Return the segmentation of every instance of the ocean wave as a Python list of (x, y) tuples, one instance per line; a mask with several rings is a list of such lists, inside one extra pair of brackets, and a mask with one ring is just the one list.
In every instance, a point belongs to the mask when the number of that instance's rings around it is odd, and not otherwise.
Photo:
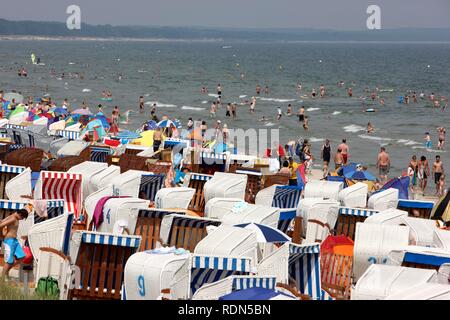
[(240, 95), (239, 98), (241, 99), (247, 97), (247, 95)]
[(220, 96), (217, 94), (208, 94), (208, 96), (217, 98), (218, 97)]
[(413, 146), (412, 149), (426, 149), (426, 147), (424, 146)]
[(400, 139), (396, 141), (398, 142), (396, 143), (400, 143), (405, 145), (406, 146), (417, 145), (422, 143), (411, 140), (405, 139)]
[(311, 142), (321, 142), (326, 140), (323, 138), (310, 137), (309, 140)]
[(390, 141), (394, 140), (392, 138), (388, 138), (382, 137), (373, 136), (362, 134), (363, 135), (358, 135), (358, 137), (365, 139), (367, 139), (377, 141)]
[(269, 122), (264, 125), (266, 126), (274, 126), (275, 124), (276, 123)]
[(205, 100), (200, 103), (204, 104), (207, 104), (208, 102), (209, 101)]
[(188, 106), (183, 106), (180, 108), (184, 110), (188, 110), (201, 111), (206, 109), (204, 108), (194, 107)]
[(267, 98), (261, 97), (263, 98), (259, 98), (260, 100), (265, 101), (270, 101), (283, 103), (284, 102), (292, 102), (297, 100), (295, 99), (283, 99), (271, 98)]
[(343, 113), (340, 111), (335, 111), (331, 114), (333, 115), (337, 115)]
[(86, 88), (81, 91), (83, 92), (90, 92), (93, 90)]
[(343, 128), (345, 132), (356, 133), (360, 131), (364, 131), (367, 129), (363, 127), (358, 125), (352, 124), (344, 127)]
[(305, 110), (308, 111), (310, 111), (308, 112), (320, 110), (320, 108), (309, 108)]

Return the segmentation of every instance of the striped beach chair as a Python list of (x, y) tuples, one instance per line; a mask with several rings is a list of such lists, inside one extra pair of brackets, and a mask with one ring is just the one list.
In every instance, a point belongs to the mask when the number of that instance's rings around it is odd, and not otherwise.
[(250, 289), (253, 288), (262, 288), (266, 289), (275, 290), (276, 288), (276, 277), (264, 276), (230, 276), (216, 282), (210, 283), (204, 285), (196, 291), (191, 300), (218, 300), (220, 297), (237, 291)]
[(196, 190), (193, 198), (189, 206), (189, 210), (199, 213), (203, 213), (205, 206), (205, 201), (203, 189), (205, 183), (210, 180), (214, 176), (210, 175), (194, 173), (190, 173), (189, 182), (188, 187), (192, 188)]
[(276, 186), (271, 206), (273, 207), (277, 207), (281, 209), (279, 222), (278, 225), (278, 229), (286, 233), (288, 230), (291, 223), (296, 217), (296, 210), (298, 206), (301, 196), (303, 188), (300, 188), (296, 186)]
[(450, 263), (450, 254), (449, 254), (443, 250), (433, 250), (433, 248), (421, 247), (414, 247), (413, 249), (399, 250), (394, 250), (390, 252), (388, 256), (390, 260), (394, 262), (396, 265), (400, 265), (404, 267), (439, 270), (442, 265)]
[(75, 131), (63, 130), (57, 130), (55, 135), (66, 138), (70, 140), (75, 140), (79, 139), (80, 135), (80, 132)]
[(5, 191), (6, 184), (21, 173), (27, 168), (23, 166), (17, 166), (5, 164), (0, 164), (0, 199), (7, 199), (7, 197)]
[(19, 202), (7, 200), (0, 200), (0, 220), (2, 220), (12, 214), (16, 211), (24, 208), (26, 204), (26, 202)]
[(255, 270), (252, 268), (253, 262), (251, 258), (243, 257), (231, 257), (203, 255), (194, 254), (174, 275), (174, 279), (173, 284), (170, 289), (170, 293), (173, 299), (190, 299), (195, 293), (199, 289), (206, 284), (216, 282), (231, 276), (243, 276), (253, 274)]
[(157, 174), (143, 174), (141, 178), (140, 188), (139, 192), (140, 196), (140, 198), (152, 201), (155, 201), (155, 197), (157, 192), (164, 186), (164, 183), (165, 175)]
[(156, 209), (149, 209), (147, 210), (140, 210), (138, 214), (134, 235), (141, 236), (141, 245), (139, 251), (151, 250), (156, 248), (156, 244), (160, 239), (160, 231), (161, 223), (164, 217), (170, 214), (180, 214), (180, 211), (171, 211)]
[(124, 275), (124, 270), (126, 262), (130, 256), (138, 250), (140, 246), (141, 237), (137, 236), (121, 236), (104, 233), (85, 231), (77, 231), (73, 238), (79, 239), (79, 248), (74, 254), (73, 260), (75, 264), (80, 270), (80, 280), (69, 293), (69, 299), (86, 300), (120, 300)]
[(65, 201), (60, 199), (61, 200), (48, 200), (47, 203), (47, 217), (45, 218), (40, 216), (35, 213), (34, 218), (34, 224), (40, 223), (47, 220), (57, 217), (63, 214), (64, 214)]
[(174, 246), (177, 248), (183, 248), (192, 252), (200, 241), (207, 235), (207, 231), (206, 227), (211, 225), (214, 226), (218, 226), (222, 223), (217, 220), (203, 218), (177, 214), (172, 214), (164, 217), (162, 223), (162, 230), (160, 234), (162, 241), (163, 241), (170, 246)]
[(411, 200), (399, 199), (398, 206), (396, 207), (400, 210), (407, 211), (409, 216), (414, 217), (429, 219), (434, 206), (434, 202), (428, 201)]
[(200, 173), (204, 173), (211, 174), (217, 171), (222, 172), (226, 172), (226, 166), (227, 158), (226, 154), (219, 154), (207, 152), (199, 152), (198, 159), (194, 159), (191, 163), (198, 164), (198, 170), (195, 170)]
[(64, 210), (75, 214), (75, 219), (78, 220), (82, 212), (82, 193), (83, 189), (82, 182), (82, 174), (61, 172), (45, 171), (41, 171), (40, 177), (40, 181), (36, 187), (35, 191), (40, 199), (55, 200), (63, 199), (65, 206)]
[(96, 162), (107, 163), (107, 158), (111, 153), (111, 149), (108, 147), (91, 146), (90, 149), (90, 161)]
[(247, 177), (247, 181), (245, 199), (246, 202), (254, 204), (256, 195), (261, 189), (262, 187), (262, 180), (263, 176), (260, 169), (254, 169), (240, 168), (235, 171), (236, 174), (246, 174), (248, 178)]
[(355, 208), (344, 207), (340, 207), (338, 212), (338, 216), (335, 229), (335, 235), (344, 235), (354, 240), (355, 238), (356, 222), (364, 222), (366, 218), (375, 214), (379, 213), (379, 211), (367, 209)]

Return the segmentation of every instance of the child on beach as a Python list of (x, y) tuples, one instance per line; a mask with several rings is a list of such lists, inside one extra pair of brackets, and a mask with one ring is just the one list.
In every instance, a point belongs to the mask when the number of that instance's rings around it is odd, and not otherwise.
[(438, 184), (438, 196), (441, 197), (443, 197), (445, 193), (446, 195), (445, 188), (445, 174), (441, 175)]
[(305, 116), (304, 118), (303, 127), (306, 132), (309, 128), (308, 123), (309, 123), (308, 116)]
[(425, 142), (425, 146), (427, 149), (431, 149), (432, 147), (432, 142), (429, 132), (425, 132), (425, 136), (424, 138)]

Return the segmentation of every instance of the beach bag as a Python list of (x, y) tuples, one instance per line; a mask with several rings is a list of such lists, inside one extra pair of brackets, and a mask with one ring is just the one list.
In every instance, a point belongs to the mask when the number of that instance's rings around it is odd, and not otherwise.
[(31, 250), (29, 246), (24, 246), (23, 248), (24, 254), (25, 252), (25, 257), (23, 258), (22, 263), (25, 265), (30, 265), (33, 261), (33, 256)]
[(36, 295), (37, 295), (43, 298), (49, 298), (58, 299), (60, 294), (59, 286), (58, 285), (58, 281), (54, 278), (49, 276), (47, 277), (43, 277), (39, 279), (38, 284), (35, 291)]

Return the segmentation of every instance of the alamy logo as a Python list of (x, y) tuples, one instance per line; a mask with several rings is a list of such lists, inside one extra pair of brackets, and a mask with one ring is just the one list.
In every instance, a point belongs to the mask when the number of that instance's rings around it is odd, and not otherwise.
[(366, 21), (367, 28), (371, 30), (377, 30), (381, 29), (381, 10), (379, 6), (377, 5), (369, 5), (365, 13), (370, 14)]
[(66, 25), (69, 30), (80, 30), (81, 28), (81, 10), (79, 6), (77, 5), (70, 5), (69, 7), (68, 5), (66, 12), (69, 16), (66, 21)]

